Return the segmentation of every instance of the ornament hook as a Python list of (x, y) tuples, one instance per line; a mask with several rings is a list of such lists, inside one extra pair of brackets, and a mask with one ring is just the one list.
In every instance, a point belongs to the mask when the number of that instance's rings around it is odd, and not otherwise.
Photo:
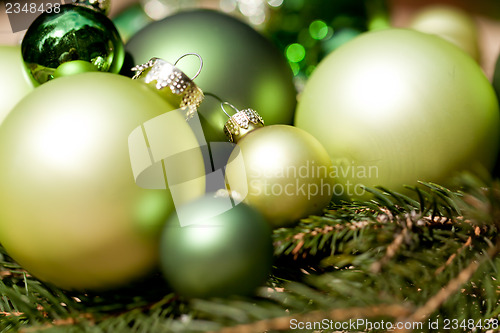
[(240, 110), (235, 107), (235, 106), (230, 103), (226, 101), (222, 102), (221, 103), (221, 108), (228, 118), (230, 118), (233, 116), (230, 116), (226, 110), (225, 111), (224, 105), (229, 105), (232, 109), (236, 111), (236, 113), (240, 112)]
[(183, 58), (187, 56), (192, 55), (196, 56), (200, 60), (200, 64), (199, 68), (197, 72), (191, 79), (192, 80), (196, 79), (201, 72), (203, 65), (203, 60), (201, 56), (197, 53), (186, 53), (180, 57), (175, 61), (174, 66), (176, 66), (179, 61)]
[[(254, 110), (249, 108), (249, 109), (240, 110), (230, 103), (226, 101), (224, 101), (218, 96), (212, 93), (205, 93), (205, 95), (214, 97), (220, 102), (220, 106), (225, 115), (229, 118), (224, 127), (224, 132), (231, 143), (235, 143), (241, 138), (249, 132), (253, 130), (264, 126), (264, 121), (260, 115)], [(225, 105), (229, 106), (236, 112), (232, 116), (225, 110)]]
[(220, 106), (225, 115), (229, 118), (233, 117), (230, 115), (229, 114), (224, 107), (224, 105), (229, 105), (235, 112), (236, 113), (240, 112), (240, 110), (230, 103), (226, 101), (224, 101), (218, 96), (212, 93), (208, 92), (204, 95), (213, 97), (216, 99), (220, 102)]

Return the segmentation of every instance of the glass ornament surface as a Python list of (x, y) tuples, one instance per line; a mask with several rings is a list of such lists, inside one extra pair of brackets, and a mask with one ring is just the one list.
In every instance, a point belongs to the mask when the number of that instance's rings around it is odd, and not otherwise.
[[(18, 103), (7, 116), (0, 127), (0, 234), (0, 242), (12, 258), (38, 279), (68, 290), (107, 290), (123, 286), (150, 273), (157, 265), (159, 234), (167, 217), (174, 211), (174, 204), (169, 190), (144, 189), (136, 185), (132, 171), (127, 141), (132, 130), (150, 119), (176, 109), (144, 85), (117, 74), (91, 72), (57, 78), (36, 88)], [(197, 141), (189, 126), (184, 122), (183, 130), (178, 124), (177, 135), (178, 143), (164, 143), (170, 145), (196, 145)], [(204, 178), (180, 195), (186, 202), (205, 193)], [(197, 156), (199, 174), (204, 172), (203, 158), (200, 150)], [(190, 160), (193, 168), (197, 161)]]
[[(187, 53), (198, 53), (203, 59), (204, 69), (196, 79), (196, 84), (204, 91), (220, 96), (236, 105), (250, 105), (258, 111), (268, 124), (291, 124), (296, 106), (296, 91), (293, 81), (293, 74), (285, 58), (269, 40), (244, 22), (221, 12), (201, 9), (180, 12), (148, 25), (131, 37), (125, 48), (132, 61), (128, 68), (147, 61), (153, 57), (161, 58), (167, 61), (172, 61)], [(220, 111), (219, 103), (214, 99), (206, 99), (198, 109), (207, 141), (225, 141), (226, 138), (221, 130), (228, 118)], [(199, 68), (199, 60), (193, 57), (184, 59), (178, 67), (191, 77)]]
[(58, 13), (45, 13), (39, 16), (28, 29), (21, 45), (23, 59), (28, 71), (36, 82), (41, 84), (53, 79), (53, 72), (63, 63), (76, 60), (82, 60), (87, 61), (94, 65), (99, 71), (117, 73), (119, 72), (124, 60), (124, 46), (119, 34), (111, 20), (104, 15), (91, 9), (80, 6), (70, 5), (63, 5)]
[(178, 294), (188, 298), (226, 297), (232, 295), (252, 295), (257, 287), (265, 283), (271, 268), (273, 258), (272, 233), (268, 223), (260, 213), (242, 202), (232, 207), (227, 198), (215, 197), (207, 195), (186, 204), (185, 209), (191, 212), (191, 223), (184, 227), (177, 214), (172, 214), (168, 219), (163, 229), (160, 242), (160, 267), (167, 282)]

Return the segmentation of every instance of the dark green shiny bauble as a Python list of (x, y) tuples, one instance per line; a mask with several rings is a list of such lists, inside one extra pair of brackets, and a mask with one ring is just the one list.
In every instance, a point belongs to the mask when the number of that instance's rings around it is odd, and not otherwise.
[(53, 78), (54, 71), (63, 63), (76, 60), (83, 60), (91, 63), (100, 71), (119, 73), (124, 60), (124, 50), (123, 43), (115, 27), (110, 19), (97, 11), (82, 6), (62, 5), (59, 13), (43, 13), (34, 21), (27, 31), (22, 43), (22, 56), (28, 71), (36, 82), (44, 83)]
[[(187, 53), (198, 53), (203, 59), (203, 69), (194, 82), (204, 91), (215, 94), (239, 108), (251, 107), (259, 112), (268, 124), (291, 124), (296, 103), (296, 92), (293, 82), (293, 74), (283, 55), (271, 42), (245, 23), (235, 18), (219, 12), (207, 10), (195, 10), (178, 13), (148, 25), (133, 36), (124, 47), (131, 57), (131, 64), (127, 64), (127, 68), (147, 62), (151, 57), (157, 57), (173, 63), (181, 56)], [(223, 132), (223, 127), (228, 117), (221, 111), (219, 102), (213, 98), (206, 98), (199, 109), (207, 141), (226, 141)], [(191, 78), (199, 69), (199, 60), (195, 57), (185, 57), (176, 65)]]
[(248, 295), (253, 293), (256, 288), (264, 283), (270, 270), (272, 262), (272, 244), (270, 227), (264, 218), (254, 209), (242, 203), (232, 207), (228, 198), (215, 198), (207, 196), (189, 203), (182, 208), (191, 213), (186, 225), (186, 220), (179, 220), (177, 213), (170, 217), (164, 228), (160, 244), (161, 251), (160, 256), (162, 270), (167, 281), (175, 291), (186, 297), (223, 297), (231, 295)]

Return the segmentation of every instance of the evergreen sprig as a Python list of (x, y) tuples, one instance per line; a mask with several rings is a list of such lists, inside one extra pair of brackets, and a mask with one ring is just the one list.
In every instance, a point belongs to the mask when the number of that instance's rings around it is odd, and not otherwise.
[[(408, 187), (406, 193), (398, 193), (384, 188), (366, 189), (372, 194), (371, 199), (363, 201), (332, 203), (322, 216), (311, 216), (292, 228), (281, 228), (274, 231), (275, 264), (267, 285), (260, 288), (253, 298), (234, 297), (223, 299), (184, 299), (169, 291), (158, 274), (127, 289), (104, 293), (84, 294), (64, 291), (36, 280), (19, 266), (0, 247), (0, 332), (282, 332), (291, 331), (291, 321), (318, 323), (328, 319), (334, 323), (363, 319), (396, 323), (421, 323), (417, 330), (406, 329), (394, 330), (400, 332), (436, 332), (428, 324), (438, 322), (442, 332), (447, 320), (451, 322), (448, 332), (498, 331), (493, 324), (487, 329), (477, 325), (491, 319), (498, 320), (500, 315), (500, 235), (500, 181), (484, 181), (473, 175), (463, 175), (457, 191), (436, 184), (424, 183), (417, 187)], [(365, 331), (382, 332), (386, 329), (372, 329)], [(454, 329), (452, 319), (461, 324)], [(361, 331), (347, 327), (344, 331)]]

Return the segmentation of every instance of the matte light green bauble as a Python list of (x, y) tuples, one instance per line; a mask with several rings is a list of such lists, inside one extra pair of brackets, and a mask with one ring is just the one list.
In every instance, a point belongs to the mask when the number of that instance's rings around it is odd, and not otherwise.
[(2, 74), (0, 78), (0, 124), (15, 105), (34, 88), (27, 73), (25, 72), (19, 46), (0, 46), (0, 71)]
[(330, 202), (335, 185), (331, 176), (334, 171), (332, 163), (326, 150), (313, 136), (305, 131), (295, 127), (286, 125), (272, 125), (256, 129), (245, 135), (237, 142), (239, 149), (235, 149), (228, 160), (233, 161), (240, 153), (243, 160), (242, 164), (230, 162), (226, 168), (226, 179), (231, 190), (241, 194), (245, 203), (258, 210), (269, 222), (274, 227), (289, 226), (310, 215), (319, 214)]
[(44, 83), (53, 78), (54, 71), (62, 64), (69, 61), (80, 60), (90, 62), (100, 71), (119, 73), (124, 60), (124, 54), (123, 43), (115, 27), (110, 19), (103, 14), (85, 7), (72, 5), (62, 5), (58, 13), (53, 12), (41, 14), (29, 27), (22, 42), (22, 55), (28, 71), (37, 83)]
[[(196, 10), (178, 13), (148, 25), (133, 36), (126, 44), (126, 50), (131, 56), (131, 63), (128, 68), (145, 63), (152, 57), (157, 57), (173, 63), (185, 53), (198, 53), (203, 59), (203, 69), (195, 82), (203, 91), (213, 93), (236, 105), (252, 105), (266, 120), (266, 124), (291, 124), (296, 103), (296, 93), (293, 82), (293, 74), (284, 57), (272, 43), (246, 24), (235, 18), (219, 12), (207, 10)], [(214, 99), (207, 99), (199, 108), (207, 141), (226, 141), (221, 129), (228, 120), (220, 110), (220, 104)], [(199, 70), (199, 60), (195, 57), (185, 57), (176, 65), (191, 78)]]
[(91, 63), (86, 61), (80, 60), (74, 60), (67, 62), (63, 63), (57, 67), (53, 74), (53, 78), (57, 78), (65, 76), (73, 75), (88, 72), (93, 72), (98, 71), (97, 67)]
[(163, 231), (161, 241), (161, 267), (167, 281), (176, 292), (187, 297), (222, 297), (232, 295), (248, 295), (253, 293), (256, 288), (264, 283), (270, 271), (272, 260), (272, 250), (271, 229), (261, 215), (253, 209), (242, 203), (232, 207), (229, 198), (213, 198), (206, 196), (188, 204), (184, 207), (192, 213), (187, 225), (174, 214), (168, 220)]
[[(148, 273), (157, 264), (158, 256), (159, 231), (174, 207), (168, 190), (144, 190), (135, 184), (129, 155), (128, 138), (131, 131), (146, 121), (174, 108), (142, 84), (116, 74), (94, 72), (59, 78), (36, 88), (13, 109), (0, 128), (0, 234), (0, 242), (10, 256), (37, 278), (66, 289), (106, 289), (121, 286)], [(186, 201), (204, 194), (204, 184), (192, 187), (184, 196)], [(185, 134), (177, 138), (181, 142), (196, 144), (196, 139), (186, 124)], [(201, 151), (199, 155), (200, 172), (204, 169)]]
[(477, 61), (480, 60), (478, 41), (478, 34), (476, 24), (473, 18), (464, 11), (456, 7), (439, 5), (425, 7), (416, 13), (411, 22), (409, 27), (415, 30), (431, 34), (437, 35), (461, 48)]
[(322, 61), (308, 81), (300, 99), (295, 120), (296, 126), (310, 132), (324, 145), (334, 162), (337, 173), (337, 181), (344, 185), (344, 192), (335, 194), (353, 197), (363, 196), (362, 185), (372, 186), (381, 185), (393, 190), (402, 190), (404, 184), (412, 185), (420, 181), (429, 181), (443, 183), (456, 172), (481, 166), (490, 170), (498, 152), (500, 123), (497, 99), (491, 85), (476, 62), (460, 49), (439, 37), (409, 30), (389, 29), (364, 34), (342, 46)]

